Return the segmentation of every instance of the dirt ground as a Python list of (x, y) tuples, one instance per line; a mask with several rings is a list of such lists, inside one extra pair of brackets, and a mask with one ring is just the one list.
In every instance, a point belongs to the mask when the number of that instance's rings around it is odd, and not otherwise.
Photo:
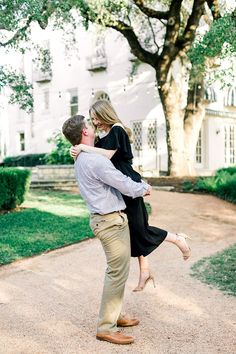
[(105, 265), (105, 260), (101, 246), (97, 239), (90, 240), (36, 257), (16, 262), (10, 265), (0, 268), (0, 354), (82, 354), (103, 353), (188, 354), (230, 354), (236, 352), (236, 299), (208, 286), (190, 276), (190, 266), (201, 258), (215, 253), (236, 241), (236, 206), (211, 196), (186, 194), (158, 191), (153, 191), (152, 196), (145, 199), (152, 204), (153, 212), (149, 223), (164, 228), (170, 231), (185, 232), (191, 235), (192, 257), (187, 262), (183, 261), (179, 250), (174, 246), (166, 242), (149, 256), (151, 267), (156, 279), (157, 287), (153, 288), (152, 284), (148, 284), (144, 292), (137, 293), (131, 292), (137, 283), (138, 273), (137, 260), (132, 258), (130, 275), (127, 283), (124, 309), (128, 313), (138, 317), (141, 325), (124, 330), (136, 337), (134, 345), (120, 346), (95, 340), (97, 317), (101, 295)]

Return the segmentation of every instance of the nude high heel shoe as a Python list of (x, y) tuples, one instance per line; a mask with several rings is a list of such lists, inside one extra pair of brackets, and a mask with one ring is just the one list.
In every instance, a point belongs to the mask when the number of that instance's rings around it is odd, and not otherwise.
[(186, 239), (190, 239), (192, 238), (183, 233), (177, 233), (176, 236), (177, 236), (176, 245), (178, 246), (182, 253), (184, 261), (185, 260), (187, 260), (191, 255), (191, 249), (188, 245), (186, 241)]
[[(134, 289), (133, 288), (133, 292), (143, 291), (145, 287), (149, 281), (152, 281), (153, 283), (154, 289), (156, 286), (154, 277), (150, 272), (149, 270), (149, 276), (144, 280), (145, 277), (141, 275), (138, 286)], [(141, 273), (141, 274), (145, 272), (146, 271), (142, 272)]]

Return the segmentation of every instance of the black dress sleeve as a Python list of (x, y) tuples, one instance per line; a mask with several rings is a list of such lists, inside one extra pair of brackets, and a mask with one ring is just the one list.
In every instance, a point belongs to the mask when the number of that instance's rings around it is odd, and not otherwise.
[(126, 132), (122, 127), (118, 126), (113, 126), (115, 127), (112, 127), (109, 133), (106, 137), (105, 142), (105, 148), (109, 150), (120, 150), (120, 151), (125, 153), (129, 152), (130, 146), (129, 138)]

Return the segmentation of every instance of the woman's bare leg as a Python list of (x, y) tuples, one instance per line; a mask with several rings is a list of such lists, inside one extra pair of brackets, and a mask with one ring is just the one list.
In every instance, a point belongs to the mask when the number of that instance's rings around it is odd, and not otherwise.
[(177, 234), (169, 232), (168, 231), (167, 237), (166, 235), (165, 241), (170, 242), (176, 245), (181, 251), (183, 255), (184, 260), (186, 260), (190, 257), (191, 253), (191, 250), (186, 241), (186, 238), (190, 238), (186, 235), (181, 233)]
[(149, 265), (148, 258), (143, 256), (139, 256), (138, 258), (139, 264), (140, 272), (145, 270), (149, 270)]
[(150, 272), (148, 258), (143, 256), (139, 256), (138, 258), (139, 266), (139, 279), (138, 286), (132, 291), (142, 291), (149, 280), (153, 280), (153, 284), (154, 283), (154, 279)]
[[(137, 287), (132, 291), (142, 291), (145, 287), (148, 281), (152, 280), (155, 287), (155, 285), (154, 278), (150, 271), (149, 265), (148, 258), (143, 256), (139, 256), (138, 258), (139, 266), (139, 281)], [(165, 241), (175, 244), (181, 251), (183, 255), (184, 260), (186, 260), (190, 257), (191, 251), (186, 241), (187, 235), (183, 234), (177, 234), (169, 232), (168, 231)]]

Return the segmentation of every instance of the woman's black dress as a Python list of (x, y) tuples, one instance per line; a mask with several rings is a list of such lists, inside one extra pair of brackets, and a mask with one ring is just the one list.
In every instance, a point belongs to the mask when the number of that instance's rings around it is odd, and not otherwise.
[[(162, 243), (167, 235), (167, 231), (148, 225), (148, 216), (144, 202), (143, 197), (133, 198), (123, 195), (126, 206), (125, 212), (127, 215), (129, 225), (131, 241), (131, 257), (146, 256), (150, 253)], [(115, 167), (136, 182), (141, 182), (141, 176), (132, 167), (132, 159), (133, 157), (131, 147), (127, 133), (121, 126), (113, 126), (109, 133), (104, 137), (99, 139), (95, 146), (109, 150), (117, 150), (111, 160)]]

